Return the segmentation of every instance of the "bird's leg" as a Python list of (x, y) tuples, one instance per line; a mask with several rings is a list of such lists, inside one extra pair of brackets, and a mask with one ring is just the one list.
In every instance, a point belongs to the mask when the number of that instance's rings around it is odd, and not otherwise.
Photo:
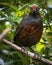
[(30, 52), (36, 52), (30, 47), (28, 48), (32, 51)]
[(41, 56), (35, 51), (30, 47), (28, 48), (32, 51), (30, 52), (33, 52), (35, 57), (36, 54), (39, 58), (40, 60), (41, 58)]
[(23, 46), (21, 50), (25, 52), (27, 54), (28, 54), (27, 49), (24, 47)]

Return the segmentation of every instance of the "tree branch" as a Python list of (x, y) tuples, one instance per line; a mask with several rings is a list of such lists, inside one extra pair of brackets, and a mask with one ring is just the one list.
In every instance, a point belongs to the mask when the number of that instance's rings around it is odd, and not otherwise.
[(0, 33), (0, 40), (5, 37), (10, 30), (10, 28), (5, 29), (2, 33), (1, 35)]
[(33, 53), (29, 51), (26, 50), (24, 51), (25, 50), (20, 47), (16, 45), (11, 42), (6, 40), (7, 39), (2, 39), (3, 42), (6, 42), (4, 43), (10, 46), (15, 50), (19, 51), (27, 55), (33, 59), (35, 59), (39, 61), (43, 62), (47, 64), (52, 65), (52, 61), (46, 59), (40, 56), (35, 53)]
[[(47, 65), (52, 65), (52, 61), (49, 60), (42, 57), (41, 56), (35, 53), (32, 53), (32, 52), (26, 50), (24, 51), (24, 49), (16, 45), (16, 44), (14, 44), (13, 43), (5, 39), (3, 39), (4, 36), (7, 34), (4, 34), (4, 33), (6, 33), (6, 32), (2, 33), (2, 36), (0, 35), (1, 36), (0, 38), (0, 41), (1, 41), (1, 38), (3, 42), (5, 42), (5, 44), (6, 44), (12, 47), (13, 49), (21, 52), (29, 56), (29, 57), (31, 57), (32, 59), (36, 59), (36, 60), (46, 63)], [(8, 33), (9, 29), (8, 29), (7, 33)], [(5, 30), (6, 31), (6, 30)], [(3, 35), (4, 34), (4, 35)], [(2, 37), (2, 38), (1, 37)]]

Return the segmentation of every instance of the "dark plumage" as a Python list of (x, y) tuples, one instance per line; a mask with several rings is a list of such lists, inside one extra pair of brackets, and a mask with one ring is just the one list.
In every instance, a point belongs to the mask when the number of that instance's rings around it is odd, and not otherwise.
[[(34, 5), (34, 10), (33, 10), (28, 14), (30, 15), (25, 16), (20, 23), (17, 28), (15, 32), (14, 40), (16, 44), (20, 46), (29, 47), (33, 45), (37, 44), (37, 41), (38, 43), (42, 35), (43, 30), (43, 26), (42, 21), (40, 15), (38, 11), (35, 7)], [(32, 6), (32, 8), (33, 8), (33, 7)]]

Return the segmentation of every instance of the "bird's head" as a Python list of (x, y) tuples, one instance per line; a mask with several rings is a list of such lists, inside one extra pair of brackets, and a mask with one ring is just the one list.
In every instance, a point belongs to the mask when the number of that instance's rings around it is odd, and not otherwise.
[(36, 5), (30, 5), (31, 10), (34, 11), (38, 11), (39, 9), (40, 8)]
[(29, 15), (36, 17), (39, 15), (39, 9), (38, 5), (30, 5), (31, 11)]

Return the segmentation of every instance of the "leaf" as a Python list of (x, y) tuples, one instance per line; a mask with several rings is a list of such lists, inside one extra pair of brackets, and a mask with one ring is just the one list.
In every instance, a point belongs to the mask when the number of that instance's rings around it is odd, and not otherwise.
[(16, 11), (18, 11), (17, 7), (16, 7), (13, 5), (9, 3), (4, 3), (0, 2), (1, 5), (7, 6)]

